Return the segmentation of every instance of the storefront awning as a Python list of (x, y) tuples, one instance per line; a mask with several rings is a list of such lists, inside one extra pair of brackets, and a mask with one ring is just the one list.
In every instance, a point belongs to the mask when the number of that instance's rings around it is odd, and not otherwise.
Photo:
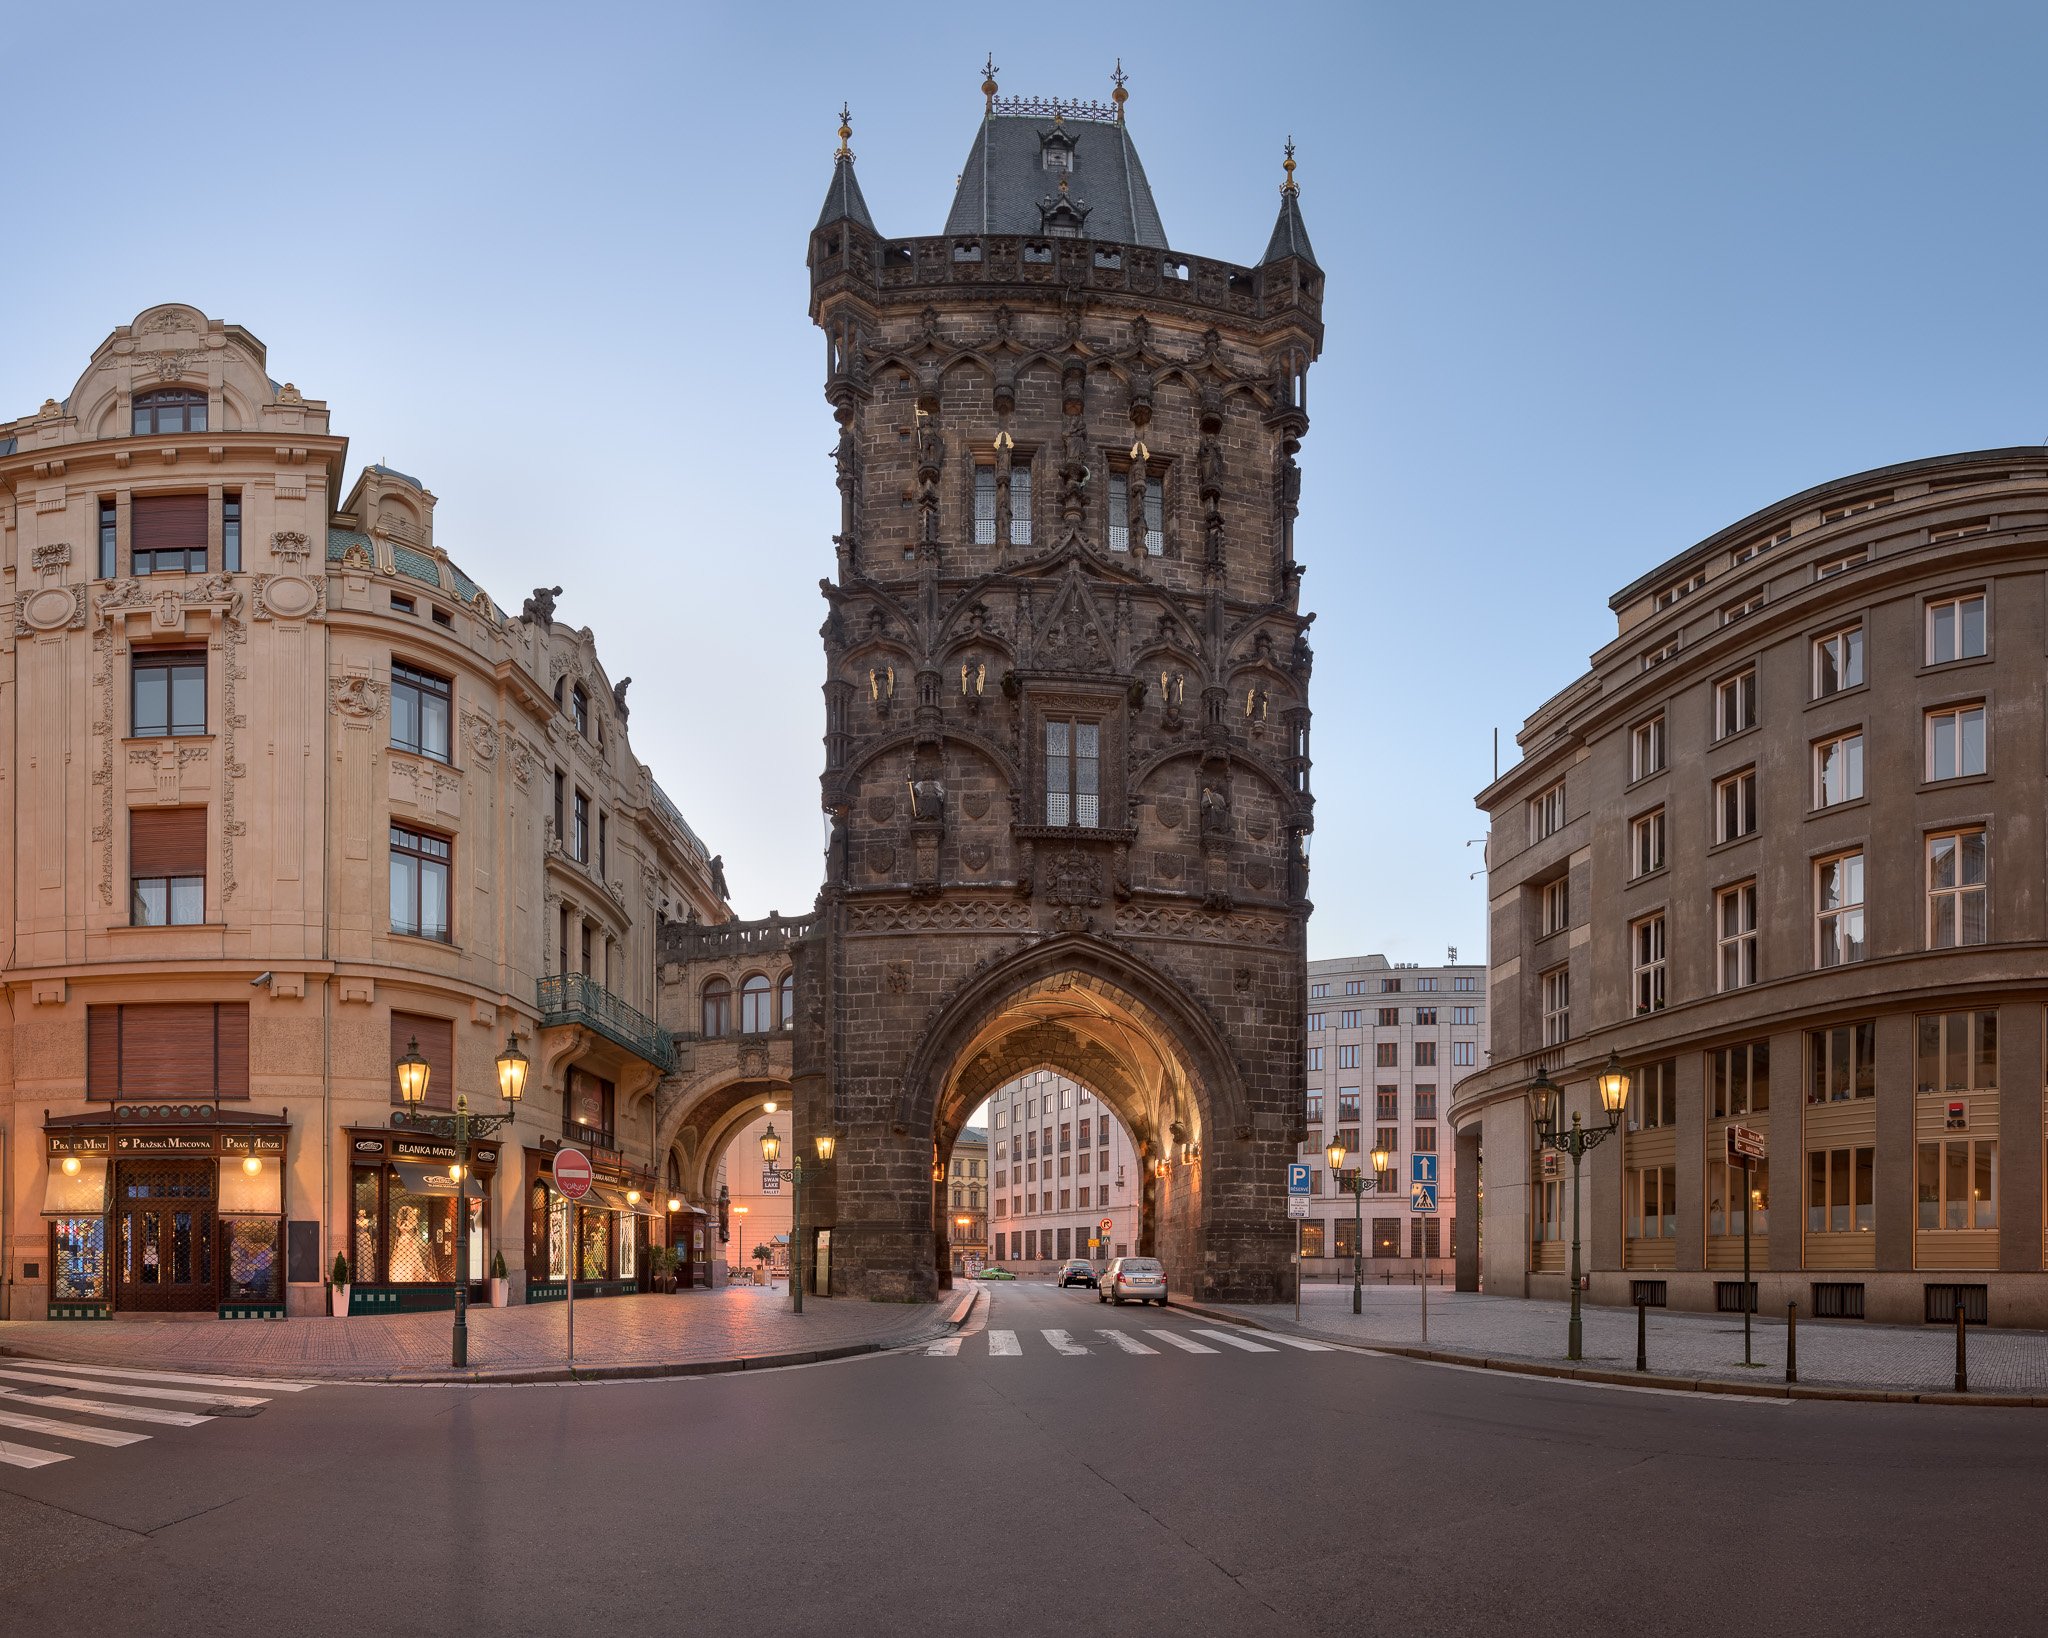
[(456, 1180), (450, 1176), (447, 1166), (433, 1166), (414, 1162), (396, 1161), (391, 1164), (402, 1188), (413, 1194), (453, 1199), (456, 1193)]
[(53, 1157), (49, 1161), (42, 1214), (46, 1216), (102, 1216), (106, 1209), (107, 1162), (105, 1158), (75, 1157), (78, 1169), (75, 1174), (66, 1174), (61, 1159)]

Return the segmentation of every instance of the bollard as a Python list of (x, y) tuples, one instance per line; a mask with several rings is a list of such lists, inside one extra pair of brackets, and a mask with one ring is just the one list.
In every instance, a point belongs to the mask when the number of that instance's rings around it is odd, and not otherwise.
[(1954, 1392), (1964, 1394), (1969, 1391), (1968, 1384), (1966, 1342), (1966, 1312), (1961, 1293), (1957, 1292), (1955, 1303), (1955, 1337), (1956, 1347)]
[(1798, 1381), (1796, 1347), (1797, 1301), (1788, 1301), (1785, 1381), (1790, 1385)]
[(1639, 1299), (1637, 1305), (1638, 1323), (1636, 1345), (1636, 1363), (1635, 1367), (1638, 1372), (1647, 1372), (1646, 1341), (1646, 1323), (1647, 1303)]

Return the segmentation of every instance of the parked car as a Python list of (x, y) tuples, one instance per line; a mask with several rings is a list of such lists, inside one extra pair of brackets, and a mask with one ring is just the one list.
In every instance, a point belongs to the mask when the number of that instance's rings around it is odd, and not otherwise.
[(994, 1280), (1013, 1281), (1017, 1277), (1012, 1272), (1000, 1267), (990, 1267), (982, 1270), (977, 1277), (985, 1281)]
[(1097, 1276), (1091, 1264), (1086, 1259), (1072, 1259), (1063, 1266), (1057, 1284), (1063, 1289), (1076, 1284), (1095, 1289), (1098, 1284)]
[(1112, 1260), (1102, 1274), (1098, 1288), (1098, 1301), (1121, 1305), (1128, 1300), (1151, 1302), (1163, 1307), (1167, 1305), (1167, 1286), (1162, 1264), (1157, 1259), (1145, 1257), (1119, 1257)]

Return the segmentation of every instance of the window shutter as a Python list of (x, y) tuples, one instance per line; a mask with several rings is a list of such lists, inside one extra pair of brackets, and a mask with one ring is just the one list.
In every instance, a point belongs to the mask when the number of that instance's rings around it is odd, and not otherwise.
[(394, 1104), (400, 1102), (395, 1070), (399, 1060), (405, 1056), (413, 1039), (417, 1039), (419, 1055), (431, 1066), (424, 1107), (432, 1109), (452, 1109), (454, 1092), (453, 1025), (451, 1020), (394, 1011), (391, 1015), (391, 1074), (387, 1093)]
[(213, 1003), (130, 1004), (121, 1008), (121, 1095), (129, 1097), (206, 1097), (216, 1093), (215, 1008)]
[(87, 1097), (94, 1099), (114, 1099), (119, 1091), (121, 1009), (118, 1005), (88, 1006), (87, 1026), (88, 1032)]
[(131, 515), (131, 548), (136, 551), (189, 548), (206, 549), (207, 543), (208, 508), (206, 495), (141, 496), (133, 499)]
[(142, 809), (131, 812), (131, 877), (203, 876), (206, 872), (207, 838), (207, 807)]
[(215, 1089), (220, 1098), (246, 1099), (250, 1096), (249, 1011), (247, 1003), (235, 1004), (223, 1003), (216, 1006), (216, 1054)]

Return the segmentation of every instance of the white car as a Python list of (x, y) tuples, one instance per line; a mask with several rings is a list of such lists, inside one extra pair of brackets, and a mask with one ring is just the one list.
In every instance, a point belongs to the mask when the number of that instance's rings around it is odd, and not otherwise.
[(1163, 1307), (1167, 1305), (1167, 1286), (1162, 1264), (1157, 1259), (1146, 1257), (1119, 1257), (1110, 1262), (1100, 1278), (1097, 1300), (1120, 1305), (1129, 1300), (1155, 1303)]

